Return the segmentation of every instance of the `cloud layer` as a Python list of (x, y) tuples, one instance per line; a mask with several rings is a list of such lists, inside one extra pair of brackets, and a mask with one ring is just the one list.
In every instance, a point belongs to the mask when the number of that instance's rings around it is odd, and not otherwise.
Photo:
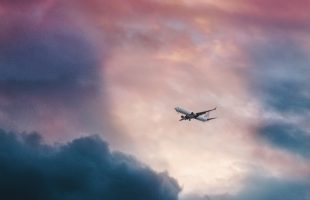
[(210, 198), (216, 200), (245, 200), (249, 199), (258, 200), (264, 199), (265, 200), (294, 200), (296, 199), (305, 200), (309, 199), (309, 194), (310, 196), (309, 189), (310, 185), (309, 176), (302, 179), (295, 179), (297, 180), (278, 178), (277, 177), (259, 176), (256, 175), (252, 177), (248, 177), (248, 180), (246, 180), (246, 185), (244, 189), (235, 195), (226, 195)]
[(287, 179), (279, 177), (270, 176), (266, 174), (260, 174), (258, 171), (257, 174), (249, 176), (244, 180), (245, 186), (239, 191), (234, 194), (210, 195), (202, 196), (188, 195), (180, 199), (183, 200), (246, 200), (250, 199), (257, 200), (294, 200), (298, 199), (303, 200), (308, 200), (310, 194), (309, 190), (310, 184), (309, 177), (305, 177), (297, 179)]
[(101, 39), (96, 40), (89, 35), (91, 31), (85, 32), (86, 28), (75, 22), (67, 13), (70, 13), (64, 4), (60, 4), (55, 1), (44, 0), (27, 2), (23, 1), (0, 1), (1, 15), (8, 20), (1, 22), (0, 40), (0, 127), (18, 131), (38, 131), (44, 133), (46, 139), (50, 141), (70, 139), (78, 134), (99, 133), (106, 128), (108, 134), (113, 128), (108, 122), (106, 103), (104, 96), (104, 85), (102, 81), (102, 71), (105, 61), (104, 46)]
[[(224, 193), (246, 194), (246, 190), (260, 196), (252, 184), (265, 185), (263, 180), (251, 176), (261, 169), (271, 176), (264, 177), (272, 183), (268, 188), (262, 188), (270, 198), (272, 192), (268, 189), (281, 183), (303, 188), (304, 180), (299, 177), (308, 177), (310, 170), (308, 144), (310, 126), (309, 83), (310, 46), (309, 39), (310, 3), (306, 0), (295, 2), (276, 0), (238, 0), (229, 2), (218, 0), (186, 0), (178, 1), (148, 0), (81, 1), (33, 0), (0, 0), (0, 15), (4, 20), (0, 24), (0, 127), (23, 131), (35, 130), (44, 133), (44, 137), (53, 141), (77, 137), (89, 132), (103, 134), (113, 148), (125, 150), (157, 169), (168, 170), (184, 187), (183, 193), (207, 194), (211, 196)], [(216, 105), (218, 109), (213, 114), (220, 118), (209, 123), (180, 123), (173, 107), (183, 106), (194, 111), (199, 111)]]
[(1, 177), (0, 181), (1, 199), (45, 199), (50, 200), (57, 199), (61, 200), (78, 199), (110, 199), (117, 200), (128, 199), (136, 200), (140, 199), (159, 200), (176, 200), (179, 192), (180, 188), (175, 180), (171, 178), (165, 173), (156, 173), (148, 167), (142, 164), (132, 157), (119, 152), (110, 152), (107, 144), (97, 137), (87, 137), (76, 139), (66, 145), (50, 146), (42, 144), (40, 140), (40, 135), (36, 134), (26, 134), (18, 135), (0, 130), (0, 165)]

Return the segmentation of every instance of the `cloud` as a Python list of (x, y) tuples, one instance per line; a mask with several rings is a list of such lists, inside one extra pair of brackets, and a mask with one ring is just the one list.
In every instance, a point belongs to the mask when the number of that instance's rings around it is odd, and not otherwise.
[(310, 184), (309, 177), (306, 177), (298, 179), (292, 179), (276, 177), (266, 175), (256, 174), (257, 175), (252, 175), (246, 178), (244, 185), (244, 188), (234, 194), (225, 194), (204, 196), (198, 197), (200, 196), (190, 195), (186, 196), (181, 200), (246, 200), (250, 199), (255, 200), (297, 200), (295, 199), (304, 200), (308, 200), (310, 196), (309, 188)]
[[(255, 44), (247, 48), (251, 67), (247, 71), (249, 87), (251, 88), (251, 93), (261, 101), (262, 105), (262, 122), (258, 127), (256, 136), (269, 144), (274, 148), (278, 148), (303, 157), (307, 158), (309, 154), (310, 143), (308, 141), (310, 137), (306, 124), (309, 119), (310, 99), (309, 75), (310, 73), (308, 66), (310, 61), (307, 55), (307, 51), (297, 38), (284, 36), (278, 37), (272, 34), (267, 37), (258, 41), (253, 40)], [(265, 117), (270, 113), (269, 117)]]
[(189, 194), (181, 198), (181, 200), (210, 200), (212, 199), (208, 196), (207, 195), (201, 196), (193, 194)]
[[(47, 16), (40, 19), (30, 17), (26, 14), (14, 13), (7, 16), (7, 23), (1, 21), (0, 41), (0, 126), (7, 129), (20, 131), (24, 130), (44, 132), (46, 138), (54, 140), (62, 137), (66, 139), (72, 134), (93, 133), (99, 133), (105, 128), (111, 130), (113, 125), (107, 125), (108, 119), (103, 117), (101, 113), (105, 112), (104, 116), (108, 115), (105, 99), (103, 97), (104, 85), (102, 79), (102, 71), (105, 61), (104, 46), (97, 47), (101, 42), (95, 43), (90, 34), (74, 24), (65, 16), (60, 22), (58, 16)], [(57, 135), (62, 132), (62, 136)]]
[(43, 93), (50, 94), (51, 92), (72, 91), (79, 89), (91, 89), (96, 83), (98, 72), (99, 59), (96, 57), (96, 53), (87, 39), (71, 30), (67, 30), (59, 31), (54, 27), (47, 30), (32, 30), (38, 28), (33, 26), (22, 28), (17, 28), (18, 24), (13, 24), (15, 25), (4, 30), (2, 30), (3, 34), (14, 34), (7, 38), (1, 38), (0, 49), (1, 56), (0, 67), (0, 81), (1, 93), (29, 93), (27, 94)]
[(77, 5), (89, 14), (95, 19), (102, 23), (102, 17), (107, 19), (104, 24), (106, 30), (118, 30), (120, 35), (126, 37), (126, 32), (128, 29), (128, 23), (139, 24), (145, 23), (150, 25), (163, 25), (163, 22), (171, 21), (184, 22), (191, 26), (190, 29), (197, 28), (201, 30), (216, 30), (220, 29), (224, 31), (228, 29), (240, 29), (241, 26), (245, 30), (257, 29), (268, 31), (283, 30), (287, 32), (297, 31), (298, 32), (309, 31), (309, 4), (306, 0), (302, 0), (297, 3), (286, 2), (282, 2), (278, 0), (249, 1), (239, 0), (233, 2), (213, 1), (168, 1), (130, 0), (125, 2), (117, 0), (112, 2), (100, 1), (90, 1), (86, 3), (83, 1), (75, 1)]
[(249, 57), (253, 68), (249, 69), (250, 73), (249, 80), (250, 85), (254, 86), (255, 95), (258, 95), (261, 99), (266, 107), (273, 109), (278, 112), (285, 113), (305, 113), (310, 107), (309, 81), (308, 76), (310, 72), (308, 66), (310, 62), (306, 51), (299, 42), (291, 38), (284, 37), (276, 38), (273, 36), (269, 36), (271, 37), (260, 42), (257, 46), (248, 48)]
[(264, 139), (268, 142), (276, 146), (298, 154), (303, 156), (306, 158), (308, 158), (310, 154), (310, 134), (299, 128), (296, 125), (292, 124), (277, 122), (279, 123), (272, 123), (262, 126), (258, 132), (260, 137)]
[(305, 179), (295, 180), (285, 179), (273, 177), (263, 176), (252, 176), (254, 177), (249, 177), (245, 184), (245, 188), (235, 195), (223, 195), (211, 198), (213, 200), (245, 200), (249, 199), (258, 200), (264, 199), (265, 200), (293, 200), (297, 199), (301, 200), (305, 200), (309, 199), (309, 194), (310, 196), (309, 190), (310, 184), (309, 179), (303, 178)]
[(40, 137), (37, 133), (29, 134), (15, 134), (0, 130), (0, 165), (1, 177), (0, 181), (1, 199), (45, 199), (49, 200), (54, 199), (64, 200), (75, 199), (111, 199), (115, 200), (122, 199), (176, 200), (180, 189), (176, 181), (165, 173), (157, 173), (130, 156), (119, 152), (110, 152), (107, 144), (97, 137), (87, 137), (76, 139), (71, 142), (64, 145), (52, 146), (48, 146), (41, 143)]
[(38, 4), (49, 1), (47, 0), (28, 0), (30, 1), (24, 0), (0, 0), (0, 6), (13, 7), (16, 9), (17, 8), (23, 8), (34, 5), (34, 4)]
[[(269, 38), (269, 33), (282, 24), (284, 28), (291, 28), (285, 25), (285, 19), (275, 17), (275, 21), (270, 21), (270, 16), (258, 14), (251, 9), (233, 12), (217, 6), (213, 7), (202, 3), (188, 6), (179, 2), (172, 4), (166, 4), (161, 1), (155, 1), (149, 4), (133, 4), (137, 1), (127, 1), (128, 6), (95, 6), (99, 9), (111, 8), (110, 13), (116, 17), (107, 16), (108, 20), (104, 20), (103, 27), (121, 34), (112, 34), (120, 37), (115, 40), (124, 42), (115, 51), (109, 63), (107, 79), (111, 86), (111, 97), (116, 120), (134, 140), (136, 148), (135, 154), (158, 168), (168, 168), (185, 185), (184, 189), (185, 193), (194, 191), (201, 194), (207, 192), (232, 191), (240, 186), (240, 181), (252, 165), (258, 166), (282, 175), (292, 174), (304, 168), (305, 162), (286, 152), (265, 144), (263, 148), (255, 137), (256, 128), (261, 123), (260, 100), (264, 100), (264, 106), (276, 109), (272, 104), (285, 105), (286, 97), (278, 87), (287, 77), (275, 79), (274, 74), (269, 72), (275, 69), (281, 72), (283, 68), (287, 69), (293, 57), (296, 63), (307, 63), (306, 57), (299, 58), (298, 46), (293, 49), (290, 43), (281, 44), (280, 38)], [(176, 123), (175, 116), (171, 109), (176, 104), (196, 110), (216, 104), (221, 108), (215, 114), (224, 118), (207, 126), (194, 123), (182, 125)], [(157, 41), (149, 43), (157, 48), (149, 50), (144, 43), (142, 37), (138, 37), (142, 45), (137, 45), (136, 41), (130, 39), (139, 34), (151, 36), (152, 32)], [(253, 90), (248, 90), (247, 77), (256, 84)], [(253, 67), (252, 76), (245, 76), (241, 73)], [(187, 153), (192, 165), (188, 166), (183, 158)], [(226, 139), (231, 144), (219, 149), (218, 148)], [(250, 45), (251, 50), (243, 49), (245, 43)], [(249, 54), (251, 54), (253, 63), (247, 63)], [(97, 12), (101, 23), (103, 11)], [(273, 88), (284, 95), (275, 95)], [(292, 107), (299, 101), (290, 101)], [(302, 91), (296, 99), (303, 98)], [(124, 110), (132, 115), (123, 115)], [(123, 9), (122, 15), (118, 15), (118, 11)], [(268, 41), (260, 43), (259, 39)], [(108, 4), (117, 5), (114, 1)], [(119, 10), (112, 12), (113, 8)], [(291, 75), (290, 70), (286, 75)], [(274, 41), (280, 44), (274, 45)], [(180, 138), (180, 132), (184, 132)]]
[[(0, 15), (7, 20), (1, 22), (0, 36), (2, 47), (0, 94), (0, 126), (15, 130), (37, 130), (50, 138), (67, 138), (70, 133), (74, 134), (111, 132), (111, 136), (106, 138), (114, 148), (115, 143), (113, 139), (119, 134), (106, 128), (114, 123), (127, 134), (132, 141), (121, 139), (117, 147), (123, 149), (132, 142), (131, 152), (157, 169), (168, 169), (183, 182), (187, 191), (231, 191), (239, 187), (239, 180), (247, 174), (243, 162), (266, 166), (282, 174), (298, 169), (295, 159), (286, 159), (286, 150), (280, 153), (269, 144), (260, 155), (261, 146), (252, 137), (254, 129), (261, 119), (258, 114), (256, 98), (264, 102), (264, 108), (281, 112), (296, 113), (294, 107), (303, 112), (308, 105), (307, 89), (299, 88), (300, 84), (309, 85), (307, 81), (286, 78), (288, 75), (307, 74), (308, 61), (305, 56), (299, 57), (299, 49), (291, 43), (280, 44), (277, 35), (264, 43), (254, 41), (271, 35), (260, 35), (274, 33), (291, 34), (291, 30), (309, 30), (309, 13), (307, 7), (301, 3), (284, 3), (277, 0), (265, 1), (251, 1), (237, 0), (232, 3), (221, 1), (196, 1), (190, 5), (183, 2), (138, 0), (120, 1), (44, 1), (2, 0), (0, 4)], [(224, 118), (207, 126), (195, 124), (180, 126), (175, 119), (175, 113), (170, 111), (176, 103), (196, 110), (216, 104), (223, 108), (215, 113)], [(247, 59), (248, 53), (253, 54), (254, 68), (250, 76), (241, 75), (235, 70), (242, 70), (248, 67)], [(97, 47), (106, 49), (106, 43), (113, 49), (108, 60), (97, 51)], [(258, 92), (253, 95), (248, 93), (245, 77), (250, 77), (253, 91)], [(296, 71), (287, 66), (293, 61), (304, 66)], [(231, 145), (217, 149), (225, 140), (230, 141)], [(183, 157), (188, 154), (192, 164), (189, 167)], [(243, 45), (249, 41), (252, 50), (243, 49)], [(104, 80), (98, 77), (104, 64)], [(282, 71), (287, 74), (283, 77), (274, 76)], [(251, 152), (258, 150), (257, 157), (253, 156)], [(104, 46), (99, 42), (104, 37)], [(220, 130), (213, 135), (214, 129)], [(205, 141), (206, 132), (210, 133)], [(111, 105), (106, 105), (107, 101), (111, 101)], [(178, 137), (183, 130), (183, 137)], [(291, 88), (290, 93), (285, 90)], [(291, 167), (288, 163), (295, 163)], [(297, 9), (288, 9), (292, 6)]]

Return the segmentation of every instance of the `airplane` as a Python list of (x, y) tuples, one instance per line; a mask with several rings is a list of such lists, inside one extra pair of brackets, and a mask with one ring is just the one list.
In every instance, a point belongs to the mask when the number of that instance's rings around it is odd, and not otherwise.
[(191, 119), (194, 119), (205, 122), (208, 121), (215, 119), (216, 119), (215, 117), (211, 118), (209, 116), (209, 112), (216, 110), (216, 107), (210, 110), (194, 113), (195, 112), (191, 112), (185, 109), (180, 107), (176, 107), (175, 110), (179, 113), (183, 114), (185, 115), (181, 115), (181, 119), (178, 121), (187, 120), (191, 121)]

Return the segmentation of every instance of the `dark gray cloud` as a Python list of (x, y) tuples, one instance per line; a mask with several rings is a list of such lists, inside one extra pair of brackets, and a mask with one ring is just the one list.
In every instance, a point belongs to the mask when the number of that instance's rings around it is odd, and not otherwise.
[[(249, 92), (262, 102), (262, 113), (273, 114), (267, 118), (263, 117), (260, 127), (257, 128), (256, 135), (258, 141), (262, 141), (270, 145), (271, 148), (278, 148), (295, 155), (300, 158), (308, 159), (310, 154), (310, 135), (305, 128), (304, 122), (308, 120), (310, 108), (310, 67), (310, 60), (305, 49), (304, 50), (298, 41), (283, 35), (277, 35), (269, 32), (268, 39), (255, 41), (255, 38), (247, 49), (247, 55), (250, 59), (250, 65), (245, 75), (248, 79)], [(244, 181), (244, 188), (235, 194), (226, 194), (208, 197), (213, 200), (283, 200), (306, 200), (310, 199), (310, 178), (308, 174), (301, 178), (291, 177), (276, 177), (257, 171)], [(194, 198), (189, 200), (196, 200)]]
[(67, 27), (63, 29), (57, 29), (62, 27), (55, 27), (45, 29), (39, 26), (31, 24), (23, 25), (21, 21), (15, 24), (6, 26), (1, 30), (0, 45), (0, 81), (1, 93), (25, 93), (29, 94), (43, 93), (50, 94), (51, 92), (72, 91), (79, 89), (91, 89), (98, 79), (99, 61), (96, 50), (87, 38), (76, 30)]
[(44, 103), (48, 105), (71, 108), (77, 108), (89, 97), (93, 98), (98, 94), (99, 88), (99, 80), (100, 68), (96, 50), (91, 45), (86, 38), (76, 33), (72, 30), (58, 30), (54, 29), (48, 30), (32, 30), (36, 28), (31, 26), (26, 28), (18, 28), (14, 31), (15, 27), (9, 27), (5, 32), (12, 32), (8, 38), (3, 38), (0, 43), (0, 95), (12, 101), (2, 109), (10, 114), (15, 112), (16, 107), (24, 105), (24, 108), (35, 107), (35, 105)]
[(216, 200), (263, 200), (294, 200), (298, 199), (299, 200), (308, 200), (310, 193), (309, 189), (310, 187), (310, 183), (309, 179), (291, 180), (283, 178), (279, 178), (262, 176), (255, 176), (250, 178), (246, 181), (245, 188), (235, 195), (223, 195), (216, 197), (210, 198)]
[(231, 194), (213, 195), (201, 197), (189, 196), (181, 200), (298, 200), (309, 200), (310, 196), (310, 177), (308, 177), (297, 179), (278, 178), (273, 176), (261, 175), (257, 174), (257, 175), (250, 176), (246, 179), (244, 184), (244, 188), (235, 194)]
[(201, 195), (193, 194), (188, 194), (181, 198), (181, 200), (211, 200), (211, 198), (207, 195), (199, 196)]
[(309, 69), (310, 61), (309, 57), (307, 54), (296, 41), (285, 37), (280, 37), (278, 38), (272, 37), (269, 39), (247, 49), (252, 62), (251, 68), (248, 72), (249, 82), (251, 86), (251, 91), (262, 100), (267, 109), (272, 109), (278, 112), (287, 113), (306, 112), (310, 110), (310, 67)]
[[(257, 97), (262, 102), (263, 108), (262, 112), (272, 113), (279, 116), (282, 116), (288, 120), (274, 119), (270, 118), (263, 120), (260, 127), (257, 130), (258, 139), (262, 139), (273, 146), (308, 158), (310, 151), (310, 134), (304, 129), (305, 125), (303, 123), (309, 120), (310, 106), (310, 60), (305, 49), (295, 40), (282, 35), (278, 37), (272, 36), (264, 42), (260, 42), (254, 48), (253, 46), (247, 50), (252, 61), (252, 65), (248, 72), (249, 82), (251, 93)], [(292, 120), (294, 117), (300, 120)], [(291, 119), (291, 123), (286, 122)]]
[(276, 122), (268, 124), (269, 123), (267, 123), (258, 130), (258, 136), (264, 139), (274, 145), (292, 152), (303, 156), (308, 159), (310, 155), (310, 133), (307, 132), (301, 129), (297, 126), (293, 124), (284, 123), (282, 122), (274, 123)]
[[(7, 129), (21, 131), (25, 130), (30, 132), (34, 130), (44, 132), (47, 138), (58, 139), (58, 135), (61, 131), (65, 138), (73, 134), (80, 133), (98, 133), (105, 129), (108, 130), (115, 129), (108, 122), (108, 111), (104, 94), (104, 87), (102, 79), (102, 69), (105, 58), (102, 51), (104, 47), (98, 49), (92, 38), (82, 30), (73, 25), (66, 19), (61, 20), (69, 22), (67, 23), (48, 19), (38, 22), (34, 19), (20, 16), (8, 16), (8, 22), (0, 22), (1, 27), (0, 32), (0, 126)], [(105, 112), (104, 116), (101, 115)]]
[(50, 200), (55, 199), (59, 200), (80, 199), (92, 199), (96, 200), (100, 199), (121, 200), (126, 199), (131, 200), (176, 200), (180, 189), (176, 181), (168, 176), (166, 173), (157, 173), (146, 166), (142, 164), (132, 157), (119, 152), (110, 152), (107, 144), (97, 137), (86, 137), (77, 139), (65, 145), (56, 146), (49, 146), (42, 144), (38, 134), (15, 134), (6, 132), (1, 129), (0, 134), (0, 199), (29, 199), (36, 200), (43, 199)]

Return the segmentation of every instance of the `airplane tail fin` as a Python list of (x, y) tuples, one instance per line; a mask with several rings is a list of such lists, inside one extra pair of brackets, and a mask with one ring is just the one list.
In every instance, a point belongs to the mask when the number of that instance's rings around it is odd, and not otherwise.
[(215, 117), (211, 118), (208, 118), (207, 121), (212, 120), (217, 118)]

